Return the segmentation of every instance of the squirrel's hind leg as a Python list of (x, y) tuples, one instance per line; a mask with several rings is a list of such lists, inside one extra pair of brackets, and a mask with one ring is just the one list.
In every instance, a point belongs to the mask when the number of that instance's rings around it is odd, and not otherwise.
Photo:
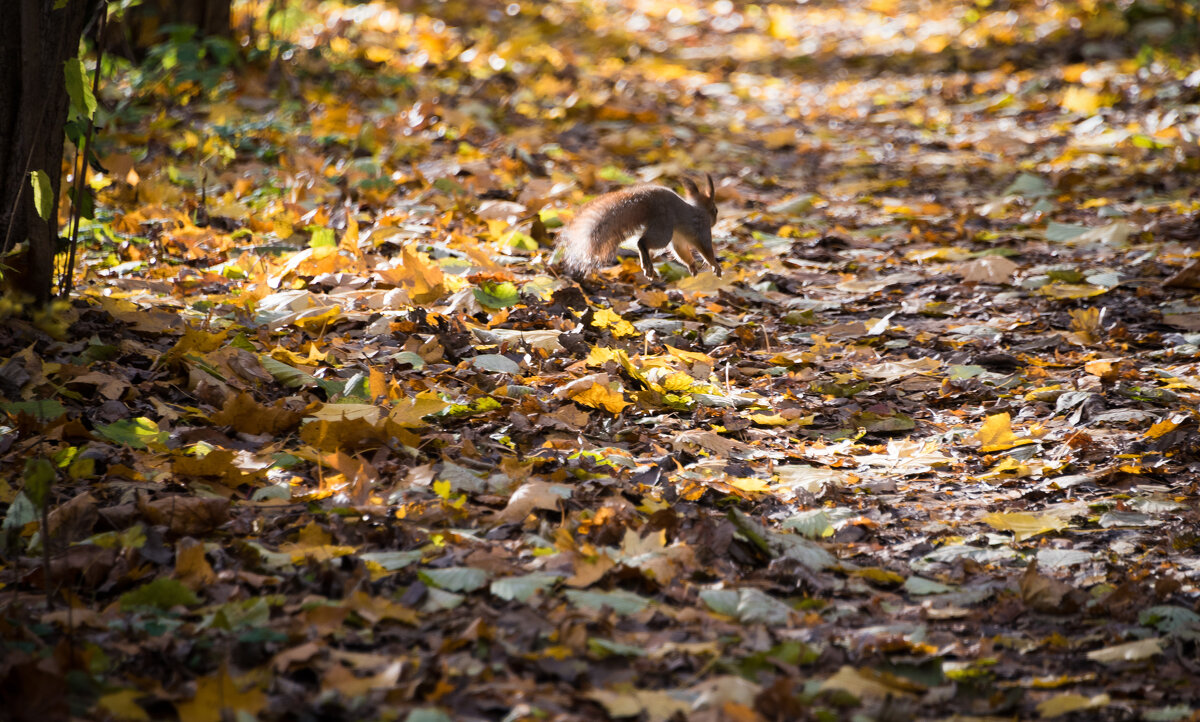
[(684, 264), (688, 270), (690, 275), (695, 276), (697, 273), (697, 264), (694, 255), (688, 242), (678, 238), (674, 238), (671, 243), (671, 247), (674, 254), (680, 262)]
[(637, 243), (641, 265), (644, 273), (649, 278), (657, 278), (657, 273), (654, 268), (650, 253), (651, 249), (661, 249), (670, 243), (673, 230), (669, 225), (665, 226), (650, 224), (645, 229)]

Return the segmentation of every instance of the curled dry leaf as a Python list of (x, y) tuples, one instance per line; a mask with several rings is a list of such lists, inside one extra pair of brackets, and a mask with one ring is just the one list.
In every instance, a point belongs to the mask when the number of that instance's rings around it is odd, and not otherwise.
[(564, 499), (569, 498), (571, 494), (570, 488), (562, 485), (531, 480), (524, 483), (513, 493), (504, 509), (494, 515), (492, 519), (493, 523), (500, 524), (520, 521), (535, 509), (557, 510)]
[(150, 524), (166, 526), (172, 534), (184, 536), (196, 536), (209, 533), (228, 520), (230, 503), (225, 499), (175, 495), (149, 502), (143, 495), (138, 497), (138, 510)]

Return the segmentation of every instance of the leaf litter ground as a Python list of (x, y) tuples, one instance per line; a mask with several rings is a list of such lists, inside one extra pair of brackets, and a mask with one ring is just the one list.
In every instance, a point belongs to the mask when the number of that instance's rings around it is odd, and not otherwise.
[[(1057, 3), (1018, 3), (1009, 11), (877, 1), (864, 4), (493, 4), (325, 5), (288, 10), (288, 32), (267, 42), (264, 22), (239, 5), (239, 33), (254, 28), (245, 65), (208, 75), (138, 66), (107, 79), (97, 217), (74, 302), (57, 327), (9, 319), (0, 331), (0, 501), (4, 510), (0, 696), (13, 719), (630, 719), (1189, 719), (1198, 705), (1200, 298), (1198, 292), (1200, 84), (1196, 61), (1152, 50), (1126, 53), (1124, 16)], [(586, 197), (634, 180), (664, 182), (707, 171), (718, 179), (723, 280), (663, 264), (668, 280), (646, 283), (632, 257), (577, 284), (550, 263), (554, 230)], [(41, 459), (54, 466), (46, 528), (34, 503)]]

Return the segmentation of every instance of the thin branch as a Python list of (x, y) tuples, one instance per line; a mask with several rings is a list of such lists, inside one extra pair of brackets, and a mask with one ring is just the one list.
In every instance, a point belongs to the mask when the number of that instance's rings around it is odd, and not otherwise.
[[(81, 147), (77, 149), (76, 158), (78, 167), (75, 177), (75, 190), (72, 202), (72, 223), (67, 264), (61, 284), (61, 297), (66, 298), (71, 293), (78, 238), (78, 234), (82, 211), (81, 199), (85, 183), (88, 165), (87, 155), (90, 151), (95, 128), (95, 111), (93, 117), (88, 119), (86, 136)], [(92, 97), (99, 97), (98, 87), (103, 59), (103, 38), (107, 15), (107, 2), (105, 2), (97, 25), (96, 38), (96, 64), (93, 80)]]

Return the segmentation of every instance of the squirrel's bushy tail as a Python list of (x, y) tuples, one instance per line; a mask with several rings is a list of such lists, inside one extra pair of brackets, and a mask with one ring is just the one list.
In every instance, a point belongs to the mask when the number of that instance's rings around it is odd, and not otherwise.
[(558, 242), (564, 267), (571, 274), (580, 276), (613, 262), (618, 246), (627, 239), (639, 235), (638, 250), (644, 273), (648, 276), (655, 276), (650, 252), (671, 245), (679, 259), (694, 273), (693, 252), (698, 252), (719, 276), (720, 268), (712, 248), (710, 229), (716, 218), (717, 210), (713, 196), (713, 186), (710, 177), (708, 194), (700, 191), (693, 181), (687, 181), (689, 201), (668, 188), (650, 185), (635, 186), (604, 194), (585, 205), (576, 216), (560, 233)]
[(636, 191), (624, 191), (604, 196), (585, 206), (560, 234), (559, 244), (563, 250), (563, 263), (571, 274), (581, 275), (612, 263), (621, 242), (646, 225), (645, 210), (637, 202), (640, 196)]
[(594, 270), (611, 262), (611, 257), (603, 257), (598, 256), (594, 246), (604, 244), (594, 244), (593, 237), (594, 226), (590, 223), (582, 223), (579, 217), (562, 230), (557, 244), (562, 248), (562, 263), (566, 270), (574, 276), (582, 276)]

